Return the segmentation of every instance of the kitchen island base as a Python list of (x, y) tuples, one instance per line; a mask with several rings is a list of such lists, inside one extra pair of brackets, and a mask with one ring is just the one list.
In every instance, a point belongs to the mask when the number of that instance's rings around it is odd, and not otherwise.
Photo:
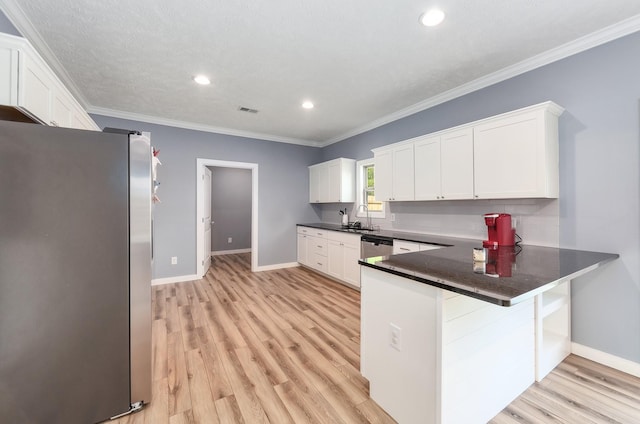
[(486, 423), (535, 381), (535, 301), (531, 299), (506, 308), (368, 267), (361, 267), (361, 339), (361, 372), (370, 382), (370, 396), (397, 421), (403, 423), (465, 423)]

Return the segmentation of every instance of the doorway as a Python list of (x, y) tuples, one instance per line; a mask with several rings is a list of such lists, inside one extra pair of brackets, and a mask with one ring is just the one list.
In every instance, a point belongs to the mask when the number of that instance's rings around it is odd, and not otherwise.
[(245, 169), (251, 170), (251, 268), (252, 272), (256, 271), (258, 266), (258, 164), (241, 162), (223, 161), (211, 159), (198, 158), (196, 169), (196, 196), (197, 200), (196, 233), (196, 267), (197, 273), (201, 278), (207, 272), (206, 259), (211, 252), (206, 252), (206, 237), (207, 223), (210, 229), (211, 218), (205, 218), (206, 210), (207, 194), (205, 189), (206, 183), (206, 172), (208, 166), (228, 168)]

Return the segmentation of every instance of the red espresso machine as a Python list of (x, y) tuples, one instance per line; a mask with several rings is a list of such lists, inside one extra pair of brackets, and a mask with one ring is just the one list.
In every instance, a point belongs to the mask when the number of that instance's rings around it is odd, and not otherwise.
[(512, 226), (511, 214), (495, 213), (490, 214), (485, 214), (484, 217), (488, 230), (488, 240), (483, 240), (483, 247), (488, 248), (497, 248), (503, 246), (515, 246), (515, 230)]

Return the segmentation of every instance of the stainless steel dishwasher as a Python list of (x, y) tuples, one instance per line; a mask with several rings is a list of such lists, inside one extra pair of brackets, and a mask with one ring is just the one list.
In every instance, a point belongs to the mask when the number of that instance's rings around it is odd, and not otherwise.
[(365, 258), (381, 256), (389, 256), (393, 254), (393, 238), (378, 235), (368, 234), (361, 235), (361, 258)]

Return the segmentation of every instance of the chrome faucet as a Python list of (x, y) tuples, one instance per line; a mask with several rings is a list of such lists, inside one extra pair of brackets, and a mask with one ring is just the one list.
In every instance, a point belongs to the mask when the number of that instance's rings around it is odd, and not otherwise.
[(371, 218), (369, 214), (369, 210), (367, 205), (365, 204), (360, 204), (358, 207), (358, 212), (362, 207), (366, 211), (367, 225), (365, 229), (369, 230), (373, 230), (373, 228), (371, 222)]

